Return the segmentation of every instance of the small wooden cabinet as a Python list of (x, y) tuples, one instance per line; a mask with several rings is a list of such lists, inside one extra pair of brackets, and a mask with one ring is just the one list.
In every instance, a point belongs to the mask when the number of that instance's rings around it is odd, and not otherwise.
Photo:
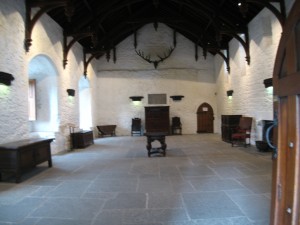
[(81, 131), (72, 133), (71, 134), (72, 148), (84, 148), (90, 145), (94, 144), (93, 136), (93, 132), (91, 131)]
[(146, 132), (164, 132), (168, 134), (170, 133), (170, 125), (169, 110), (169, 106), (155, 106), (151, 107), (145, 107), (145, 128)]
[(222, 138), (223, 141), (231, 143), (231, 140), (232, 130), (238, 126), (239, 125), (239, 121), (242, 115), (222, 115), (221, 118), (221, 122), (222, 122), (221, 126)]
[(39, 164), (43, 162), (48, 161), (48, 166), (52, 168), (51, 150), (50, 143), (55, 139), (38, 138), (33, 139), (29, 139), (13, 142), (8, 143), (0, 145), (0, 179), (3, 172), (14, 173), (16, 176), (16, 183), (20, 182), (22, 172), (26, 169), (34, 167)]

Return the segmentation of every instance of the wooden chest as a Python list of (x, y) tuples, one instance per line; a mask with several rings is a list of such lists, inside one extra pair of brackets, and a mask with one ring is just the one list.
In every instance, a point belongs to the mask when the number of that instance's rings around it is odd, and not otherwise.
[(30, 139), (22, 140), (14, 142), (7, 143), (0, 145), (0, 179), (3, 172), (11, 172), (15, 174), (17, 183), (20, 182), (21, 176), (25, 169), (31, 168), (43, 162), (48, 161), (48, 166), (52, 168), (51, 150), (50, 143), (55, 139), (39, 138)]

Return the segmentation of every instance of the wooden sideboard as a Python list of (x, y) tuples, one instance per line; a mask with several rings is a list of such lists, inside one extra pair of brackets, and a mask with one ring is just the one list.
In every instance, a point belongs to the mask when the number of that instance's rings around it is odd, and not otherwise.
[(240, 118), (243, 116), (241, 115), (222, 115), (221, 118), (222, 125), (221, 123), (222, 139), (223, 141), (231, 143), (231, 139), (232, 131), (234, 128), (238, 127)]
[(77, 132), (71, 133), (72, 147), (73, 148), (84, 148), (90, 145), (94, 144), (93, 133), (92, 131), (81, 131)]
[(51, 150), (50, 143), (55, 139), (39, 138), (35, 138), (33, 139), (29, 139), (23, 140), (7, 143), (0, 145), (0, 181), (2, 177), (2, 173), (6, 172), (9, 173), (14, 173), (16, 178), (16, 183), (20, 182), (21, 178), (21, 174), (25, 171), (23, 170), (34, 167), (39, 164), (48, 161), (48, 166), (52, 168)]
[(155, 106), (151, 107), (145, 107), (145, 128), (146, 132), (166, 132), (168, 135), (170, 132), (170, 125), (169, 110), (169, 106)]

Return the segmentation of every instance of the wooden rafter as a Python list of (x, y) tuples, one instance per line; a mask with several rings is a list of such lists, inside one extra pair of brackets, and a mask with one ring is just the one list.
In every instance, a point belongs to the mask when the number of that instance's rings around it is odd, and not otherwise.
[[(99, 57), (106, 55), (107, 59), (114, 58), (115, 63), (115, 46), (133, 33), (136, 41), (136, 31), (148, 23), (152, 23), (157, 27), (159, 23), (163, 23), (178, 33), (187, 38), (195, 44), (195, 59), (198, 59), (198, 47), (202, 47), (205, 58), (208, 52), (214, 55), (219, 54), (226, 62), (229, 68), (229, 61), (228, 54), (222, 54), (225, 48), (229, 52), (228, 45), (229, 41), (233, 39), (237, 39), (244, 49), (246, 54), (246, 60), (250, 65), (250, 55), (248, 29), (247, 24), (264, 8), (271, 10), (281, 23), (284, 23), (285, 15), (284, 0), (240, 0), (247, 4), (244, 18), (241, 13), (238, 4), (239, 0), (235, 1), (229, 0), (217, 0), (213, 1), (199, 0), (168, 0), (164, 1), (154, 0), (130, 0), (126, 1), (114, 0), (105, 0), (101, 1), (91, 0), (54, 0), (50, 1), (42, 0), (30, 0), (26, 1), (31, 4), (28, 11), (31, 13), (31, 8), (38, 7), (44, 10), (39, 12), (30, 22), (28, 31), (32, 30), (33, 24), (42, 14), (46, 12), (63, 27), (64, 32), (73, 33), (76, 35), (66, 35), (64, 43), (64, 60), (63, 65), (65, 66), (67, 62), (67, 55), (72, 45), (77, 41), (86, 49), (107, 52)], [(70, 7), (71, 1), (74, 5), (74, 10), (75, 14), (72, 18), (71, 24), (62, 16), (63, 12), (62, 7)], [(281, 8), (277, 8), (272, 3), (278, 3)], [(176, 37), (173, 41), (173, 45), (176, 46)], [(73, 37), (71, 38), (67, 42), (67, 37)], [(244, 33), (244, 38), (239, 35)], [(27, 42), (30, 47), (29, 37)], [(135, 40), (135, 48), (138, 44)], [(92, 34), (87, 34), (89, 30)], [(97, 41), (97, 45), (93, 44)]]

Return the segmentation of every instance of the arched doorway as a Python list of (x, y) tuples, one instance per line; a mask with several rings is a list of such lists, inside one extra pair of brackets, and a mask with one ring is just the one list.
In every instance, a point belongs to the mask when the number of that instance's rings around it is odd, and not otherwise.
[(30, 93), (29, 96), (29, 101), (30, 105), (34, 105), (35, 109), (34, 115), (31, 114), (29, 109), (30, 133), (36, 133), (40, 136), (54, 136), (54, 133), (58, 131), (59, 124), (58, 117), (58, 87), (57, 83), (58, 73), (56, 68), (53, 62), (48, 56), (44, 55), (38, 55), (30, 60), (28, 69), (29, 85), (29, 93), (33, 88), (35, 97), (34, 102), (30, 102)]
[(214, 115), (212, 107), (207, 103), (203, 103), (198, 107), (197, 114), (197, 133), (212, 133), (214, 132), (213, 125), (214, 119)]

